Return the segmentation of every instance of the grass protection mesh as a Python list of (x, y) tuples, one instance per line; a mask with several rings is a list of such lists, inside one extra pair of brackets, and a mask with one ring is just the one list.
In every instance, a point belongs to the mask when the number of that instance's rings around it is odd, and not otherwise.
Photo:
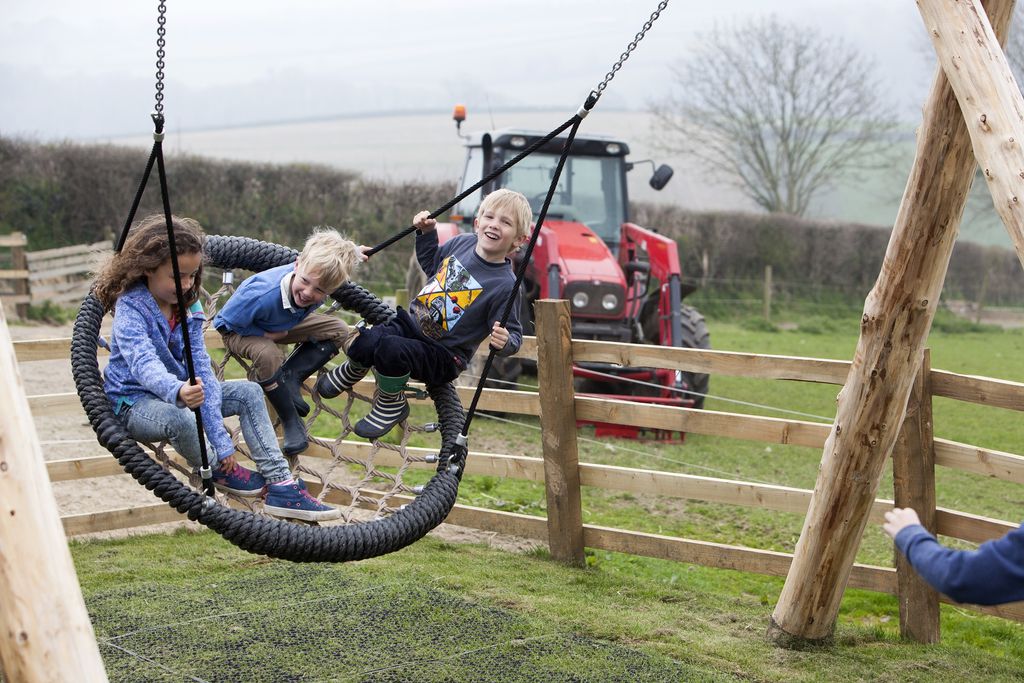
[(157, 580), (131, 581), (129, 585), (87, 594), (86, 599), (110, 681), (128, 683), (186, 682), (385, 681), (401, 682), (483, 681), (518, 682), (735, 680), (714, 671), (576, 633), (560, 631), (530, 616), (467, 599), (454, 591), (413, 581), (381, 583), (339, 565), (297, 564), (266, 560), (231, 576), (196, 577), (187, 584), (177, 583), (173, 591)]

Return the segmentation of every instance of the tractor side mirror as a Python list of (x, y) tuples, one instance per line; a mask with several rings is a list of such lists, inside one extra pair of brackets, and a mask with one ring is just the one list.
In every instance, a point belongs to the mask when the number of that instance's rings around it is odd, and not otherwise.
[(662, 190), (672, 177), (674, 173), (674, 170), (666, 164), (661, 164), (655, 171), (649, 181), (650, 186), (655, 190), (659, 191)]

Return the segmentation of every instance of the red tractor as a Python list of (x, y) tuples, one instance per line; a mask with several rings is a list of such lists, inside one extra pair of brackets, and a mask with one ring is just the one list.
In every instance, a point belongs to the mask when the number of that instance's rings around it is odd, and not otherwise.
[[(526, 335), (534, 334), (532, 303), (540, 298), (560, 298), (570, 301), (573, 338), (710, 349), (708, 330), (703, 315), (682, 300), (696, 288), (682, 281), (677, 244), (653, 230), (629, 222), (626, 174), (640, 162), (627, 162), (628, 144), (608, 136), (577, 136), (561, 176), (524, 279), (521, 318)], [(578, 390), (636, 400), (702, 408), (709, 381), (706, 374), (592, 364), (576, 367)], [(526, 195), (537, 215), (548, 190), (565, 138), (555, 138), (453, 208), (449, 222), (437, 226), (441, 243), (462, 231), (470, 230), (482, 196), (499, 187), (508, 187)], [(545, 135), (535, 131), (506, 129), (462, 135), (467, 153), (459, 191), (471, 186)], [(490, 377), (500, 381), (516, 381), (523, 367), (520, 359), (495, 357)], [(414, 297), (426, 279), (413, 255), (409, 271), (409, 293)], [(674, 173), (668, 165), (660, 165), (649, 180), (653, 189), (661, 190)], [(464, 109), (456, 107), (455, 119), (459, 128), (465, 117)]]

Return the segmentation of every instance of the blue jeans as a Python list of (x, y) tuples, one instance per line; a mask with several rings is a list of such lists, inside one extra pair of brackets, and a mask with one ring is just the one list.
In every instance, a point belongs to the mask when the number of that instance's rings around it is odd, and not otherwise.
[[(239, 415), (242, 433), (253, 460), (261, 474), (271, 483), (283, 481), (292, 476), (280, 448), (264, 400), (264, 393), (258, 384), (247, 381), (220, 382), (222, 393), (222, 416)], [(201, 459), (195, 416), (192, 410), (169, 403), (151, 395), (135, 400), (127, 414), (126, 427), (133, 438), (139, 441), (156, 442), (167, 440), (194, 467), (200, 467)], [(212, 467), (219, 459), (207, 439), (206, 444), (208, 460)], [(204, 425), (205, 429), (223, 429), (222, 425)]]

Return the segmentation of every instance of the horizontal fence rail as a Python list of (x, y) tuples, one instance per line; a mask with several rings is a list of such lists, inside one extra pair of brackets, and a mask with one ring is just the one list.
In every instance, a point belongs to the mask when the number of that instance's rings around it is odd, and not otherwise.
[(13, 233), (0, 236), (0, 248), (11, 249), (11, 269), (0, 269), (0, 282), (6, 281), (7, 285), (0, 290), (0, 297), (6, 303), (16, 304), (18, 317), (25, 317), (27, 304), (38, 305), (47, 302), (66, 304), (80, 301), (88, 294), (92, 281), (92, 275), (104, 255), (113, 251), (110, 241), (76, 245), (37, 251), (26, 251), (27, 239), (23, 233)]

